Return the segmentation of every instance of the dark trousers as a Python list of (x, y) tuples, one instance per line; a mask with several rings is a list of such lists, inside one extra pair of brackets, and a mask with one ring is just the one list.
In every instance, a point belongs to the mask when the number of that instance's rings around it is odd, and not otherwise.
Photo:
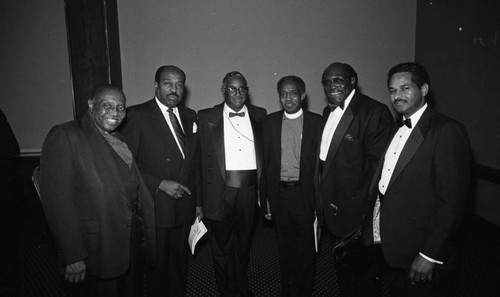
[(170, 296), (175, 297), (184, 295), (187, 282), (187, 277), (189, 253), (188, 239), (190, 228), (189, 224), (171, 228), (156, 228), (157, 240), (157, 265), (152, 269), (147, 269), (147, 297), (161, 297)]
[(224, 216), (222, 221), (210, 221), (209, 225), (210, 231), (210, 241), (213, 257), (216, 280), (220, 296), (234, 296), (238, 294), (245, 296), (249, 293), (248, 288), (248, 279), (247, 270), (249, 259), (251, 236), (253, 231), (257, 194), (255, 185), (250, 187), (240, 188), (226, 187), (225, 200)]
[(281, 187), (279, 194), (279, 206), (277, 210), (273, 215), (276, 221), (276, 229), (280, 259), (279, 257), (281, 276), (281, 287), (282, 291), (281, 296), (296, 296), (298, 297), (311, 296), (314, 282), (315, 266), (315, 249), (313, 223), (314, 219), (314, 214), (305, 206), (301, 196), (299, 187)]
[(370, 262), (366, 263), (365, 269), (356, 281), (355, 290), (350, 296), (368, 296), (379, 297), (383, 295), (384, 291), (387, 291), (391, 297), (417, 297), (421, 296), (438, 297), (453, 296), (453, 290), (456, 286), (455, 282), (457, 274), (457, 270), (443, 270), (437, 265), (433, 273), (433, 280), (429, 282), (417, 283), (412, 284), (409, 278), (409, 269), (400, 269), (391, 267), (385, 262), (380, 245), (373, 245), (366, 248), (366, 255)]
[(143, 260), (141, 244), (142, 233), (139, 220), (135, 215), (132, 226), (130, 258), (130, 265), (128, 270), (125, 274), (115, 278), (105, 279), (99, 278), (88, 274), (83, 282), (76, 284), (68, 284), (68, 296), (73, 297), (132, 297), (143, 296), (143, 269), (144, 265)]

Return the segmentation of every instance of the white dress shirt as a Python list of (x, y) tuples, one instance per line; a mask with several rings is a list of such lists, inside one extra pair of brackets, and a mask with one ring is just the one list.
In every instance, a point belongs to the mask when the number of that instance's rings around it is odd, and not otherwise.
[(339, 108), (335, 108), (335, 110), (330, 112), (329, 116), (326, 123), (322, 134), (320, 150), (320, 154), (319, 156), (320, 160), (325, 161), (328, 153), (331, 142), (336, 129), (344, 113), (352, 99), (352, 98), (355, 93), (355, 89), (353, 89), (347, 98), (344, 102), (344, 109)]
[[(185, 156), (183, 151), (181, 147), (175, 131), (170, 120), (170, 115), (169, 117), (168, 110), (170, 108), (164, 105), (155, 97), (156, 102), (161, 110), (164, 117), (176, 142), (180, 152), (185, 160)], [(182, 126), (182, 122), (180, 118), (179, 112), (177, 107), (173, 108), (173, 114), (177, 117), (177, 118), (182, 130), (185, 131), (184, 127)]]
[(249, 115), (246, 105), (239, 111), (245, 113), (244, 117), (236, 116), (229, 118), (229, 112), (236, 112), (224, 104), (223, 114), (224, 130), (224, 139), (225, 161), (226, 170), (257, 170), (255, 149), (254, 142), (254, 137)]

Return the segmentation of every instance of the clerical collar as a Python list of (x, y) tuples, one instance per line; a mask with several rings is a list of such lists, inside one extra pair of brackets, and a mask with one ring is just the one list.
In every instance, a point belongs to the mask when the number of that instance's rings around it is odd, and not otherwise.
[(301, 109), (293, 114), (290, 114), (285, 111), (284, 114), (286, 118), (291, 119), (296, 119), (300, 117), (303, 113), (302, 107)]
[[(428, 106), (426, 102), (422, 107), (409, 117), (410, 120), (411, 118), (412, 127), (415, 127), (417, 124), (422, 115)], [(407, 118), (403, 116), (403, 119), (405, 119)]]

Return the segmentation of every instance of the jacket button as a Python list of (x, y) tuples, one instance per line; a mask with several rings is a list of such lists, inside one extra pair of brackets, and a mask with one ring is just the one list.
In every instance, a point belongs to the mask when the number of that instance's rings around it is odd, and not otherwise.
[(166, 159), (167, 162), (171, 162), (171, 159), (169, 158)]

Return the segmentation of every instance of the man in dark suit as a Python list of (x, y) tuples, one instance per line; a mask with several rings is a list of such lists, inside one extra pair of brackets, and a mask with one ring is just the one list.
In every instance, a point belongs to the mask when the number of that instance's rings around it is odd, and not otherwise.
[(128, 108), (128, 116), (122, 131), (143, 175), (144, 179), (155, 199), (155, 203), (158, 251), (158, 263), (154, 270), (150, 271), (147, 278), (149, 296), (183, 296), (187, 280), (188, 258), (189, 254), (188, 237), (191, 225), (198, 215), (202, 219), (201, 202), (196, 200), (196, 183), (195, 179), (197, 143), (196, 112), (179, 104), (183, 97), (186, 76), (183, 71), (175, 66), (161, 66), (155, 74), (155, 98), (141, 104)]
[[(357, 73), (350, 65), (341, 63), (333, 63), (324, 70), (322, 77), (322, 83), (325, 94), (329, 102), (323, 113), (324, 121), (320, 145), (319, 158), (315, 179), (318, 202), (316, 206), (320, 225), (325, 225), (335, 242), (360, 226), (367, 206), (367, 196), (370, 179), (375, 172), (376, 167), (390, 136), (390, 128), (393, 122), (392, 116), (387, 106), (362, 94), (356, 89), (358, 81)], [(353, 267), (344, 267), (340, 262), (337, 268), (340, 288), (343, 295), (349, 296), (352, 282), (352, 272), (357, 270)]]
[(314, 282), (315, 262), (315, 247), (313, 223), (315, 218), (315, 201), (313, 179), (322, 120), (320, 116), (302, 109), (302, 103), (306, 96), (306, 91), (304, 81), (296, 76), (285, 76), (278, 81), (277, 88), (280, 102), (283, 110), (268, 115), (264, 122), (264, 149), (263, 168), (260, 186), (260, 204), (265, 207), (269, 201), (270, 213), (276, 222), (276, 228), (280, 257), (281, 285), (282, 291), (281, 296), (311, 296)]
[(65, 271), (65, 279), (72, 283), (78, 283), (88, 277), (86, 296), (141, 296), (142, 264), (138, 255), (141, 249), (141, 240), (144, 235), (149, 265), (154, 265), (155, 258), (154, 207), (152, 198), (122, 137), (115, 131), (126, 115), (125, 96), (121, 90), (108, 84), (95, 89), (88, 103), (89, 111), (83, 118), (56, 126), (50, 131), (43, 145), (41, 157), (41, 178), (40, 183), (42, 204), (49, 225), (60, 253), (60, 261)]
[(267, 113), (265, 109), (247, 103), (248, 93), (247, 81), (241, 73), (235, 71), (229, 73), (224, 77), (222, 85), (222, 92), (225, 102), (208, 109), (199, 111), (199, 133), (201, 148), (199, 169), (202, 177), (200, 186), (203, 199), (203, 208), (205, 217), (210, 220), (209, 224), (210, 240), (218, 289), (221, 296), (253, 296), (248, 287), (247, 265), (248, 265), (251, 235), (257, 203), (258, 180), (262, 169), (262, 122)]
[[(384, 275), (388, 280), (391, 296), (451, 296), (451, 282), (456, 261), (453, 261), (454, 249), (454, 237), (465, 207), (465, 202), (468, 191), (471, 161), (470, 146), (466, 130), (461, 124), (432, 110), (426, 103), (426, 96), (429, 91), (429, 77), (424, 67), (415, 63), (403, 63), (392, 68), (388, 75), (388, 86), (392, 104), (398, 114), (403, 116), (399, 129), (395, 127), (392, 139), (370, 188), (371, 205), (365, 222), (362, 237), (365, 244), (370, 245), (373, 262), (368, 272), (377, 272), (384, 271)], [(380, 273), (367, 273), (364, 281), (380, 279)], [(361, 285), (360, 288), (371, 288), (374, 283), (370, 285)], [(359, 296), (370, 296), (366, 291)]]

